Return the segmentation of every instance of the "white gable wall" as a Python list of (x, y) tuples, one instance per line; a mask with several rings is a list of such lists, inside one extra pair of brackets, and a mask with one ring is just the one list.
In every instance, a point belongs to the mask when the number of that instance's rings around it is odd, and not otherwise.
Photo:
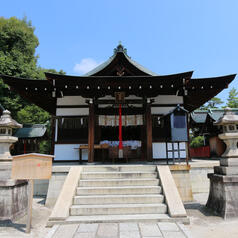
[[(154, 103), (152, 104), (151, 111), (152, 114), (163, 114), (163, 115), (167, 114), (174, 109), (177, 105), (178, 104), (183, 104), (183, 96), (169, 95), (160, 95), (154, 98)], [(158, 106), (153, 106), (153, 104), (155, 104)], [(175, 106), (170, 106), (169, 104), (173, 105)], [(164, 106), (164, 105), (168, 105), (169, 106)]]

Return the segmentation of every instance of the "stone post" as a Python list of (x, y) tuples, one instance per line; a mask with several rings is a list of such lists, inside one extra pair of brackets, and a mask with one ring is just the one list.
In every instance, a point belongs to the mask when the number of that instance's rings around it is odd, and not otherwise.
[(20, 128), (23, 126), (11, 118), (11, 114), (10, 111), (4, 109), (3, 114), (0, 118), (0, 161), (7, 161), (12, 160), (12, 158), (10, 152), (10, 146), (18, 140), (18, 138), (13, 136), (12, 135), (12, 129), (15, 128)]
[(219, 134), (219, 138), (223, 140), (226, 145), (226, 151), (222, 154), (222, 158), (220, 158), (220, 166), (214, 166), (214, 173), (208, 174), (208, 178), (210, 179), (210, 191), (208, 200), (206, 206), (211, 209), (217, 214), (225, 218), (229, 218), (238, 217), (238, 150), (237, 146), (238, 140), (238, 116), (232, 113), (231, 109), (227, 108), (224, 115), (216, 122), (214, 124), (222, 127), (223, 134)]
[(23, 126), (12, 119), (9, 111), (5, 110), (0, 118), (0, 220), (14, 220), (19, 218), (25, 215), (27, 206), (27, 186), (28, 182), (25, 180), (15, 180), (11, 179), (11, 163), (12, 157), (9, 150), (10, 146), (18, 140), (18, 138), (12, 136), (12, 128), (19, 128)]

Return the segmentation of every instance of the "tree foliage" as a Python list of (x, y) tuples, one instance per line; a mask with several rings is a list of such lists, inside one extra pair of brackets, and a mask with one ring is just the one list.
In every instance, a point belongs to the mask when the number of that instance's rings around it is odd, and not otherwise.
[[(7, 19), (0, 17), (0, 74), (24, 78), (35, 79), (45, 79), (44, 72), (47, 71), (53, 73), (58, 73), (55, 69), (45, 69), (37, 65), (38, 56), (36, 54), (36, 49), (39, 44), (39, 40), (34, 33), (35, 29), (26, 18), (20, 20), (14, 17)], [(22, 123), (45, 123), (42, 119), (48, 120), (49, 116), (47, 112), (36, 106), (25, 101), (17, 94), (9, 90), (7, 84), (6, 86), (0, 78), (0, 104), (5, 108), (11, 111), (12, 117), (18, 119)], [(62, 69), (59, 73), (64, 74), (66, 73)], [(27, 113), (35, 113), (32, 115), (27, 115)]]
[(221, 99), (217, 97), (214, 97), (206, 103), (202, 106), (201, 105), (200, 109), (205, 110), (217, 108), (222, 104), (224, 103)]
[(17, 120), (19, 123), (30, 124), (38, 123), (42, 124), (46, 123), (46, 121), (50, 119), (50, 118), (49, 114), (45, 111), (41, 109), (35, 105), (26, 105), (26, 106), (17, 112)]
[[(35, 29), (30, 22), (25, 17), (21, 20), (14, 17), (7, 19), (0, 16), (0, 75), (6, 75), (23, 78), (36, 79), (45, 79), (44, 72), (47, 72), (65, 74), (61, 69), (58, 73), (55, 69), (46, 69), (37, 65), (38, 55), (36, 55), (36, 49), (39, 44), (39, 41), (37, 37), (34, 33)], [(29, 124), (46, 123), (50, 118), (49, 113), (35, 105), (22, 99), (19, 95), (9, 90), (8, 86), (4, 83), (0, 77), (0, 104), (6, 109), (10, 110), (13, 118), (23, 124)], [(45, 152), (46, 148), (49, 148), (49, 142), (45, 141), (41, 143), (41, 151)], [(51, 130), (48, 127), (48, 132)]]
[(192, 138), (192, 141), (190, 143), (190, 147), (192, 148), (196, 148), (204, 146), (204, 136), (199, 136)]
[(226, 106), (232, 108), (238, 108), (238, 91), (234, 88), (232, 88), (229, 93), (229, 96), (228, 97)]

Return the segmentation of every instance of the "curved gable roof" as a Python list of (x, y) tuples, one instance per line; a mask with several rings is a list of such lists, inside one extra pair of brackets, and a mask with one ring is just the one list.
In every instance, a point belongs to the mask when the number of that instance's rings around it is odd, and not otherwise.
[(130, 75), (138, 75), (136, 76), (143, 75), (153, 76), (157, 76), (159, 75), (155, 73), (146, 68), (130, 58), (127, 54), (127, 50), (120, 42), (119, 44), (114, 50), (114, 54), (106, 61), (90, 71), (83, 76), (99, 76), (103, 74), (104, 75), (112, 76), (113, 74), (113, 70), (117, 69), (117, 68), (122, 66), (121, 62), (123, 61), (123, 65), (126, 69), (130, 69), (131, 72), (134, 72)]

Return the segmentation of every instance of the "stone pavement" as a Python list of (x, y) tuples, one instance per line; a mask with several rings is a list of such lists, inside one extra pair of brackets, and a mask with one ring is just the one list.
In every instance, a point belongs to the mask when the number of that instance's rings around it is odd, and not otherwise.
[(186, 227), (182, 224), (178, 223), (162, 222), (156, 223), (111, 223), (89, 224), (76, 224), (60, 225), (56, 225), (51, 229), (46, 238), (107, 238), (191, 238)]

